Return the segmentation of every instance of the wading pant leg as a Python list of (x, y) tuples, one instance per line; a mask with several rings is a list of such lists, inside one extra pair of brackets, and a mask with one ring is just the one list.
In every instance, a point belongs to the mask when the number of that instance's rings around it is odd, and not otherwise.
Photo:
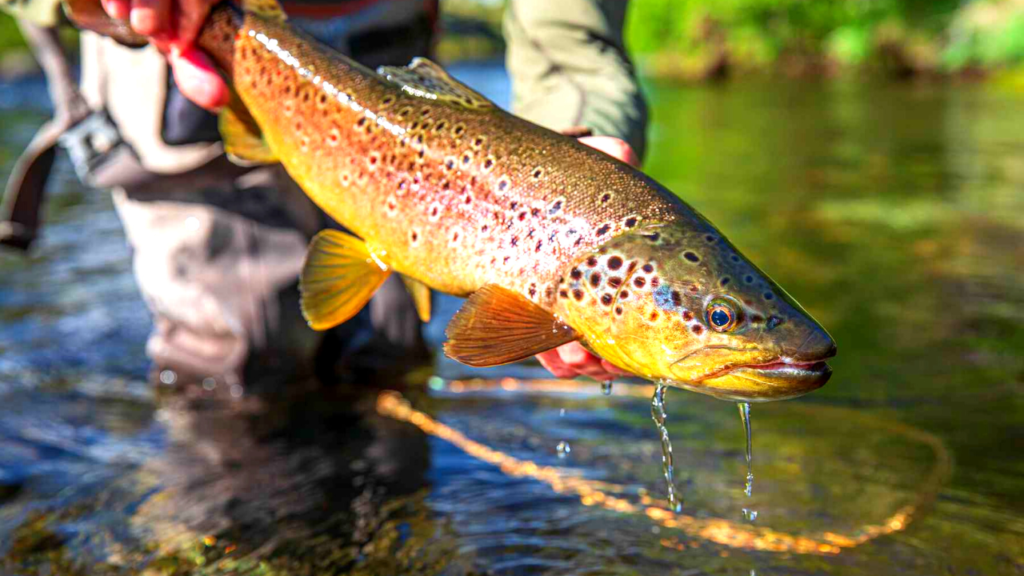
[(248, 390), (274, 385), (311, 373), (320, 335), (307, 327), (298, 306), (297, 277), (303, 262), (309, 234), (318, 227), (319, 216), (308, 199), (292, 186), (280, 184), (281, 169), (267, 166), (237, 177), (232, 169), (218, 179), (217, 174), (205, 174), (191, 187), (169, 188), (166, 181), (114, 191), (115, 205), (133, 252), (133, 266), (138, 286), (154, 318), (155, 329), (147, 344), (147, 351), (160, 370), (163, 382), (185, 379), (228, 384), (244, 384)]

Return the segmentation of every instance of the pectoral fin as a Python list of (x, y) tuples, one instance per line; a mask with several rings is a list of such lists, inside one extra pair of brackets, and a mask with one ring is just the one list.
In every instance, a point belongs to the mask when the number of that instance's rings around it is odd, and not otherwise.
[(324, 330), (345, 322), (359, 312), (388, 277), (389, 273), (388, 266), (377, 257), (364, 241), (345, 233), (333, 230), (325, 230), (316, 235), (311, 243), (300, 279), (301, 309), (310, 326), (316, 330)]
[(467, 365), (481, 367), (500, 365), (518, 361), (578, 339), (579, 335), (570, 327), (545, 310), (522, 295), (496, 285), (487, 285), (470, 296), (467, 301), (449, 324), (446, 333), (449, 341), (444, 345), (446, 355)]
[(234, 163), (242, 165), (269, 164), (278, 162), (276, 155), (272, 152), (264, 138), (261, 130), (237, 95), (233, 95), (230, 103), (220, 112), (218, 126), (224, 143), (225, 151)]
[(431, 300), (429, 287), (417, 280), (408, 276), (402, 275), (401, 277), (407, 290), (412, 297), (420, 320), (425, 323), (430, 321), (431, 314)]

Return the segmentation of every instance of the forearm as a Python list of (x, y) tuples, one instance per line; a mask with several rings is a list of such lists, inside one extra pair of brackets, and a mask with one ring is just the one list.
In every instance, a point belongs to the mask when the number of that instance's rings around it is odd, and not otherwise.
[(516, 114), (555, 130), (584, 126), (592, 130), (595, 135), (613, 136), (625, 140), (642, 157), (645, 141), (646, 107), (622, 41), (622, 28), (627, 2), (620, 0), (510, 0), (505, 14), (504, 31), (508, 46), (506, 59), (513, 86), (513, 109)]

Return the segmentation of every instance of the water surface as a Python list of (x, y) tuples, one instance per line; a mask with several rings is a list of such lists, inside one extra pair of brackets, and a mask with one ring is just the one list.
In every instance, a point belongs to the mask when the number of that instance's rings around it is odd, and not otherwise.
[[(752, 407), (755, 489), (746, 497), (745, 437), (734, 405), (671, 389), (666, 404), (682, 513), (667, 516), (660, 439), (650, 417), (650, 389), (618, 383), (606, 397), (597, 383), (562, 384), (492, 379), (508, 371), (465, 372), (447, 362), (429, 383), (370, 382), (272, 400), (270, 406), (194, 401), (152, 392), (143, 347), (150, 321), (130, 275), (130, 256), (108, 196), (79, 188), (66, 164), (59, 164), (44, 237), (28, 260), (0, 255), (0, 573), (151, 573), (562, 574), (972, 574), (1024, 574), (1024, 329), (1024, 96), (994, 86), (841, 82), (739, 82), (702, 87), (649, 86), (653, 122), (646, 169), (715, 222), (733, 242), (797, 298), (834, 335), (840, 350), (829, 385), (800, 400)], [(22, 98), (0, 99), (0, 175), (46, 113)], [(469, 84), (477, 77), (502, 90), (497, 69), (464, 70)], [(443, 317), (427, 328), (435, 342), (443, 330)], [(29, 85), (0, 89), (5, 95), (39, 90)], [(758, 511), (753, 525), (744, 519), (744, 508)]]

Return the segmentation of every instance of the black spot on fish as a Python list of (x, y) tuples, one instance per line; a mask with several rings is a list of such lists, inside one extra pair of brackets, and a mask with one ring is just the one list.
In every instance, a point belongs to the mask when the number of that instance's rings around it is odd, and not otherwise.
[(538, 168), (533, 171), (532, 175), (534, 179), (540, 179), (543, 174), (543, 170), (540, 168)]
[(537, 208), (533, 208), (531, 211), (531, 216), (534, 217), (538, 217), (540, 213), (540, 210)]
[(591, 268), (597, 266), (598, 262), (597, 258), (593, 256), (590, 256), (586, 261), (586, 265)]
[(644, 277), (640, 276), (639, 276), (635, 278), (633, 282), (634, 286), (638, 288), (642, 288), (646, 285), (646, 281)]
[(777, 316), (773, 315), (768, 318), (766, 325), (766, 330), (770, 331), (771, 330), (784, 323), (784, 320)]
[(607, 203), (612, 198), (612, 194), (605, 192), (600, 198), (600, 202), (603, 203)]
[(559, 291), (559, 296), (564, 299), (568, 298), (568, 291), (564, 289), (563, 289)]
[(516, 201), (512, 201), (510, 204), (510, 210), (514, 210), (517, 208), (518, 204), (518, 202)]
[(617, 306), (615, 309), (615, 313), (618, 315), (622, 315), (623, 311), (623, 309), (621, 306)]
[(548, 214), (553, 215), (560, 211), (563, 205), (563, 200), (556, 200), (548, 210)]
[(524, 221), (527, 215), (527, 211), (524, 210), (518, 214), (518, 220), (522, 222), (523, 221)]
[(659, 241), (661, 237), (660, 233), (656, 232), (653, 233), (645, 234), (642, 235), (642, 236), (652, 242), (655, 243)]
[(626, 290), (621, 290), (619, 293), (619, 298), (620, 300), (624, 300), (628, 299), (630, 293)]
[(462, 157), (462, 165), (467, 167), (470, 163), (472, 159), (471, 155), (465, 153)]
[(685, 251), (684, 254), (684, 258), (689, 261), (695, 263), (699, 262), (700, 260), (699, 256), (695, 253), (691, 251)]
[(519, 241), (518, 236), (513, 236), (510, 242), (511, 247), (516, 247)]
[(601, 301), (603, 305), (610, 306), (613, 301), (613, 296), (610, 294), (606, 293), (601, 296)]
[(747, 275), (746, 277), (745, 275), (744, 281), (749, 284), (752, 283), (753, 283), (754, 279), (752, 275)]
[(613, 256), (608, 259), (607, 265), (609, 270), (616, 270), (620, 269), (623, 264), (622, 258), (618, 256)]
[(597, 236), (601, 236), (607, 233), (610, 229), (610, 225), (608, 224), (604, 224), (596, 230), (596, 234)]
[(721, 279), (720, 284), (723, 287), (727, 286), (730, 282), (730, 278), (729, 277), (725, 277)]
[(590, 275), (589, 280), (591, 286), (596, 288), (600, 285), (602, 277), (600, 273), (595, 272)]
[(763, 294), (763, 298), (766, 300), (771, 300), (775, 297), (774, 296), (771, 292), (767, 292)]
[(538, 241), (535, 247), (535, 252), (540, 252), (542, 248), (543, 244), (543, 241), (541, 240), (542, 241)]
[(647, 263), (642, 266), (642, 268), (643, 272), (649, 274), (654, 272), (654, 267), (652, 263)]
[(573, 295), (574, 299), (578, 301), (582, 301), (584, 294), (583, 290), (576, 288), (578, 289), (573, 289)]
[(484, 233), (488, 232), (489, 228), (489, 225), (485, 224), (481, 226), (480, 230), (483, 234)]
[(528, 292), (530, 297), (533, 298), (536, 294), (536, 285), (534, 284), (530, 284)]
[(486, 158), (484, 162), (483, 166), (485, 170), (490, 170), (494, 165), (494, 160), (491, 158)]
[(582, 272), (577, 268), (573, 268), (570, 273), (570, 277), (575, 280), (579, 280), (582, 276)]
[(627, 229), (635, 227), (639, 220), (635, 217), (629, 217), (624, 221), (624, 225)]
[(717, 240), (716, 239), (712, 234), (711, 236), (710, 234), (705, 236), (705, 240), (709, 243), (713, 243)]
[(656, 276), (652, 277), (650, 282), (651, 284), (652, 289), (657, 288), (660, 284), (660, 278)]
[(678, 307), (682, 305), (682, 296), (678, 290), (673, 290), (671, 293), (671, 299), (674, 306)]
[(618, 288), (622, 283), (622, 279), (619, 277), (613, 277), (615, 276), (608, 278), (608, 285), (613, 288)]

